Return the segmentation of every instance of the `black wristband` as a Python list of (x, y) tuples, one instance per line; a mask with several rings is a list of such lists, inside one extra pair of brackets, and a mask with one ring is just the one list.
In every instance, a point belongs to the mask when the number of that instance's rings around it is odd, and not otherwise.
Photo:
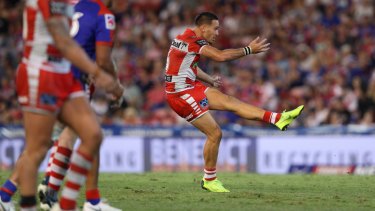
[(252, 51), (251, 47), (248, 46), (243, 48), (244, 55), (248, 55), (252, 53)]

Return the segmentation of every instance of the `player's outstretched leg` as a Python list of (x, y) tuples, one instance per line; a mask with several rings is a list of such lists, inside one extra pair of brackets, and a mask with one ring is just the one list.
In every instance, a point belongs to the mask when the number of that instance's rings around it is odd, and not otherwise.
[(252, 120), (262, 121), (267, 123), (272, 124), (279, 128), (280, 130), (285, 131), (292, 122), (300, 115), (303, 110), (304, 106), (302, 105), (293, 110), (281, 113), (273, 112), (262, 109), (243, 102), (234, 97), (225, 94), (214, 88), (210, 88), (205, 92), (209, 102), (209, 106), (210, 110), (215, 110), (230, 111), (245, 119)]
[(222, 135), (221, 129), (213, 118), (210, 113), (206, 112), (208, 113), (203, 114), (200, 118), (194, 120), (190, 123), (201, 131), (206, 135), (207, 139), (204, 146), (204, 159), (205, 163), (204, 176), (201, 182), (201, 186), (202, 188), (211, 192), (231, 192), (225, 188), (221, 182), (217, 179), (216, 174), (216, 166), (219, 148), (220, 143)]

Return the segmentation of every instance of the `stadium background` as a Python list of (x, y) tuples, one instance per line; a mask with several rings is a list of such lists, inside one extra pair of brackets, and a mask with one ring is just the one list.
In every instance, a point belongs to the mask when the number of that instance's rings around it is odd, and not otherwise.
[[(246, 57), (236, 61), (225, 63), (216, 63), (203, 58), (199, 66), (209, 73), (222, 75), (224, 82), (222, 91), (254, 105), (273, 111), (281, 111), (302, 104), (306, 105), (303, 115), (292, 125), (292, 129), (283, 134), (269, 125), (244, 120), (228, 112), (212, 112), (225, 131), (219, 159), (219, 170), (267, 173), (286, 173), (291, 170), (312, 172), (315, 165), (332, 166), (327, 172), (343, 173), (354, 172), (356, 167), (370, 167), (375, 165), (375, 22), (375, 1), (367, 0), (275, 0), (271, 1), (249, 0), (229, 0), (177, 1), (147, 0), (132, 1), (118, 0), (114, 2), (117, 21), (117, 38), (113, 54), (118, 66), (120, 79), (126, 88), (126, 105), (115, 111), (109, 111), (107, 102), (103, 93), (97, 92), (92, 105), (102, 120), (107, 139), (103, 147), (102, 171), (118, 172), (171, 171), (201, 171), (203, 136), (190, 127), (167, 106), (164, 96), (164, 66), (171, 39), (192, 25), (195, 15), (202, 11), (211, 11), (219, 15), (221, 24), (220, 38), (216, 46), (221, 49), (245, 46), (258, 35), (268, 38), (272, 49), (266, 54)], [(22, 2), (16, 0), (0, 1), (0, 166), (2, 170), (11, 169), (23, 146), (23, 131), (20, 126), (22, 117), (16, 98), (14, 81), (16, 69), (22, 53)], [(374, 171), (370, 168), (366, 172)]]

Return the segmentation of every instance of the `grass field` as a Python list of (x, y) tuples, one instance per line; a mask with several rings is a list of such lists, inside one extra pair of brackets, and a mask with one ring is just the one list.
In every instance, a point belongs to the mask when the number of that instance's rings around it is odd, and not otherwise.
[[(225, 173), (220, 173), (219, 177), (231, 193), (211, 193), (201, 189), (199, 183), (202, 175), (198, 173), (147, 173), (145, 174), (102, 174), (100, 178), (100, 185), (102, 196), (108, 199), (110, 203), (125, 210), (189, 210), (193, 211), (200, 210), (375, 210), (375, 178), (371, 176), (355, 176), (351, 175), (339, 176), (299, 175), (268, 175)], [(10, 172), (0, 172), (0, 181), (2, 184)], [(82, 193), (80, 206), (84, 197)], [(15, 200), (19, 200), (16, 195)]]

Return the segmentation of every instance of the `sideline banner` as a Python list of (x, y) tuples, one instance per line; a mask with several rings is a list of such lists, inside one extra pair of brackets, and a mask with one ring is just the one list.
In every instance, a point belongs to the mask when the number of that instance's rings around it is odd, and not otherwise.
[(123, 172), (130, 173), (140, 173), (145, 171), (144, 160), (144, 142), (143, 138), (137, 137), (110, 136), (112, 137), (106, 137), (101, 147), (100, 152), (100, 172), (104, 172), (123, 173)]
[[(375, 135), (321, 136), (315, 135), (303, 136), (299, 135), (291, 136), (270, 136), (248, 137), (236, 135), (234, 136), (226, 136), (222, 139), (217, 166), (219, 171), (240, 172), (254, 172), (264, 174), (287, 174), (292, 167), (293, 172), (309, 172), (313, 171), (305, 166), (327, 166), (329, 171), (338, 166), (357, 166), (353, 174), (373, 174), (375, 163)], [(190, 137), (176, 136), (161, 129), (147, 132), (156, 136), (139, 136), (135, 134), (131, 135), (130, 129), (127, 135), (115, 135), (107, 134), (101, 148), (101, 172), (135, 173), (149, 171), (202, 171), (203, 165), (203, 150), (205, 138), (188, 130), (182, 130), (178, 132), (186, 134)], [(21, 133), (23, 129), (17, 128), (13, 130), (0, 128), (0, 170), (9, 170), (13, 167), (24, 146), (24, 139)], [(40, 170), (44, 171), (47, 164), (47, 157), (43, 162)]]
[[(135, 137), (113, 136), (107, 136), (102, 145), (100, 153), (101, 157), (100, 166), (100, 172), (129, 173), (139, 173), (147, 171), (202, 171), (203, 167), (203, 150), (205, 139), (201, 138), (149, 138)], [(249, 138), (224, 138), (221, 142), (217, 168), (221, 171), (236, 172), (255, 172), (255, 155), (256, 143), (255, 139)], [(24, 139), (12, 138), (14, 139), (0, 139), (0, 158), (1, 170), (7, 170), (12, 169), (24, 146)], [(39, 171), (45, 171), (49, 154), (44, 160)]]
[[(101, 156), (100, 165), (100, 172), (131, 173), (140, 173), (145, 171), (144, 148), (144, 142), (143, 138), (137, 137), (128, 137), (116, 136), (114, 137), (106, 137), (102, 144), (100, 152)], [(24, 138), (13, 138), (11, 139), (0, 139), (0, 170), (9, 170), (13, 168), (17, 160), (21, 153), (24, 146)], [(42, 172), (46, 169), (50, 151), (48, 154), (42, 163), (39, 170)], [(78, 141), (76, 145), (78, 145)]]
[[(154, 171), (200, 171), (204, 168), (203, 155), (203, 151), (205, 140), (204, 138), (178, 138), (173, 137), (169, 138), (152, 138), (146, 139), (146, 151), (145, 156), (149, 156), (146, 160), (150, 162), (146, 164), (147, 170)], [(240, 172), (246, 172), (250, 171), (254, 172), (255, 168), (255, 153), (256, 143), (255, 139), (249, 138), (223, 138), (220, 145), (218, 161), (217, 162), (217, 168), (219, 171)]]
[(295, 165), (310, 166), (314, 165), (323, 166), (375, 166), (375, 136), (291, 136), (289, 137), (260, 137), (257, 139), (256, 162), (257, 162), (256, 167), (258, 173), (265, 174), (287, 174), (291, 166)]
[(12, 168), (17, 160), (23, 149), (24, 145), (24, 140), (23, 138), (1, 139), (0, 137), (0, 170), (8, 170)]

